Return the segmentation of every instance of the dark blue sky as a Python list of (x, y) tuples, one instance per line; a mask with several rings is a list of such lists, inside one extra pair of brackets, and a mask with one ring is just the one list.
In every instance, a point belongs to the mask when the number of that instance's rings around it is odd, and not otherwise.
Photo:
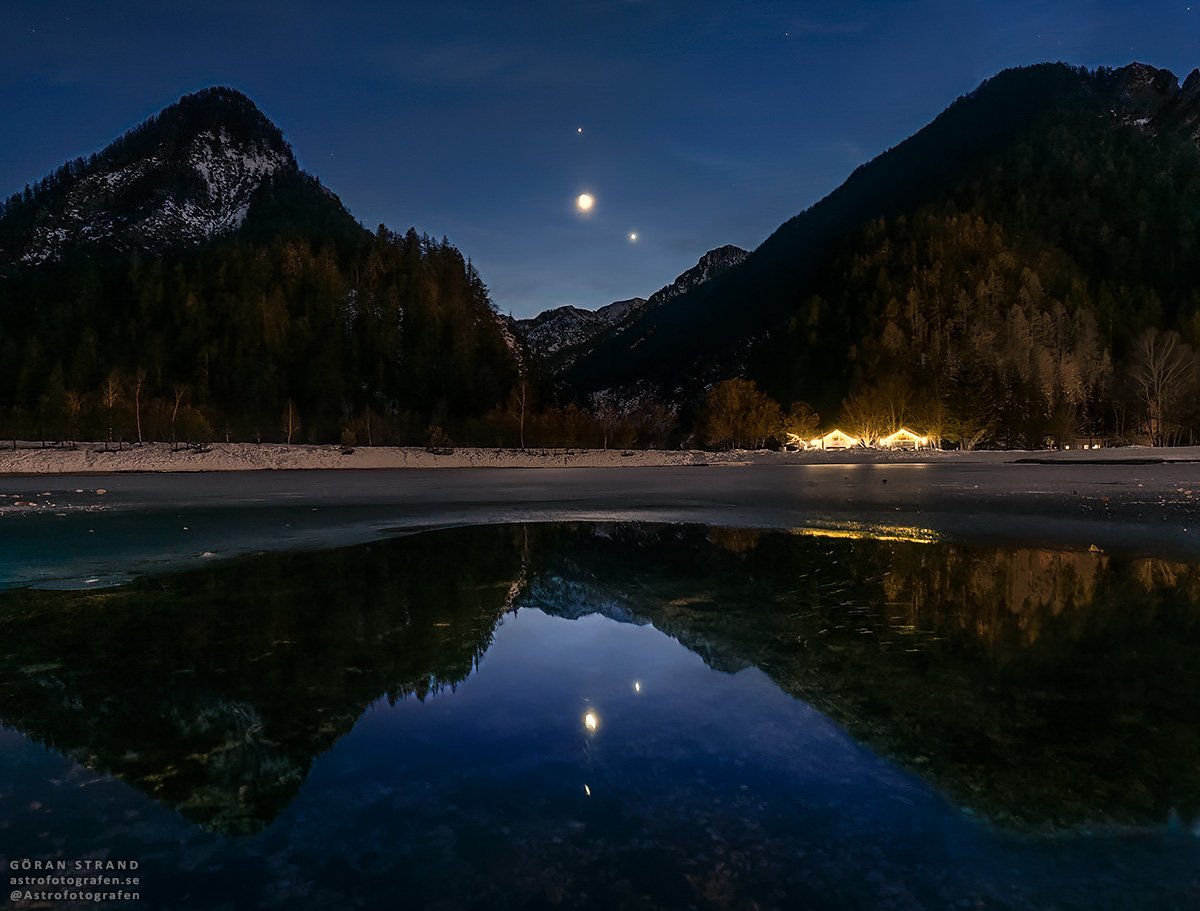
[[(321, 178), (362, 222), (447, 235), (480, 269), (500, 309), (522, 317), (564, 302), (589, 307), (655, 291), (712, 247), (729, 242), (753, 249), (782, 222), (835, 188), (853, 168), (920, 128), (958, 96), (1004, 67), (1048, 60), (1117, 67), (1137, 58), (1185, 74), (1200, 62), (1196, 15), (1188, 3), (919, 0), (912, 2), (777, 3), (635, 0), (360, 2), (173, 0), (98, 3), (8, 0), (0, 11), (4, 50), (0, 58), (0, 194), (7, 195), (74, 156), (91, 152), (188, 91), (218, 83), (244, 90), (284, 130), (303, 167)], [(587, 190), (597, 203), (586, 218), (574, 209), (574, 199)]]

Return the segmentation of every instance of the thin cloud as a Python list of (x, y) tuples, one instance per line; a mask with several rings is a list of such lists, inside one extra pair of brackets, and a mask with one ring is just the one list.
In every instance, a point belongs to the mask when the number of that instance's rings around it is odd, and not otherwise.
[(843, 36), (860, 34), (868, 30), (873, 23), (871, 19), (859, 19), (843, 21), (823, 20), (808, 18), (797, 18), (789, 21), (787, 31), (790, 36), (805, 36), (820, 37)]

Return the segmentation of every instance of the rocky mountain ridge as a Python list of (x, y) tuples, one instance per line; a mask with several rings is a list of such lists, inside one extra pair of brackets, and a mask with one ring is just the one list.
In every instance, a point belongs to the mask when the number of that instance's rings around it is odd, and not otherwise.
[(1110, 110), (1113, 115), (1124, 122), (1136, 125), (1151, 136), (1166, 131), (1186, 136), (1195, 141), (1200, 139), (1200, 68), (1193, 69), (1180, 86), (1179, 77), (1169, 70), (1138, 62), (1134, 62), (1110, 73), (1116, 88), (1115, 94), (1118, 104)]
[[(280, 132), (244, 94), (219, 86), (188, 95), (129, 132), (100, 153), (69, 162), (40, 183), (10, 198), (0, 210), (0, 262), (29, 264), (56, 261), (72, 250), (87, 248), (121, 253), (152, 252), (195, 245), (239, 230), (260, 192), (280, 177), (298, 178), (301, 174), (292, 151)], [(327, 202), (341, 210), (341, 203), (326, 191)]]
[(637, 297), (612, 303), (593, 311), (567, 305), (545, 311), (532, 318), (512, 321), (514, 332), (531, 352), (554, 372), (564, 369), (585, 353), (601, 337), (620, 332), (647, 312), (685, 294), (744, 261), (750, 253), (733, 245), (724, 245), (704, 253), (695, 265), (684, 271), (671, 282), (646, 298)]
[(653, 308), (683, 295), (739, 264), (749, 256), (749, 252), (734, 245), (725, 245), (708, 251), (700, 257), (696, 265), (683, 272), (671, 283), (651, 295), (647, 302), (647, 308)]
[(542, 358), (550, 358), (565, 350), (585, 344), (597, 335), (623, 322), (647, 304), (647, 299), (638, 297), (612, 303), (596, 310), (589, 310), (569, 305), (562, 306), (545, 311), (532, 318), (514, 321), (517, 333), (526, 344)]

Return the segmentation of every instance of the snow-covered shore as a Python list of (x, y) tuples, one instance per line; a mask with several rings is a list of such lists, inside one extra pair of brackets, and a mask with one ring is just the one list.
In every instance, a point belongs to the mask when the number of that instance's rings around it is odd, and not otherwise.
[(529, 449), (458, 448), (433, 451), (418, 447), (359, 447), (347, 453), (337, 446), (219, 443), (201, 450), (173, 448), (169, 443), (113, 448), (98, 444), (80, 444), (75, 448), (43, 448), (28, 444), (0, 450), (0, 474), (35, 474), (39, 475), (135, 472), (200, 472), (272, 470), (484, 468), (556, 468), (665, 467), (699, 465), (858, 464), (910, 462), (925, 463), (1009, 463), (1021, 460), (1080, 462), (1200, 461), (1200, 447), (1127, 447), (1097, 450), (1055, 451), (978, 451), (974, 452), (861, 450), (785, 452), (752, 451)]

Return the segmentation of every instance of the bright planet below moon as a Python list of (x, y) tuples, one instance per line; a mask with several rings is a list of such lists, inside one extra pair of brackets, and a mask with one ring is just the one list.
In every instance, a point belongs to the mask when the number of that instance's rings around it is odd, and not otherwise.
[(589, 211), (594, 207), (595, 201), (594, 197), (590, 194), (586, 193), (582, 193), (577, 197), (576, 204), (577, 207), (580, 211), (585, 212)]
[(630, 242), (636, 242), (638, 239), (638, 234), (635, 232), (629, 232), (628, 238)]

